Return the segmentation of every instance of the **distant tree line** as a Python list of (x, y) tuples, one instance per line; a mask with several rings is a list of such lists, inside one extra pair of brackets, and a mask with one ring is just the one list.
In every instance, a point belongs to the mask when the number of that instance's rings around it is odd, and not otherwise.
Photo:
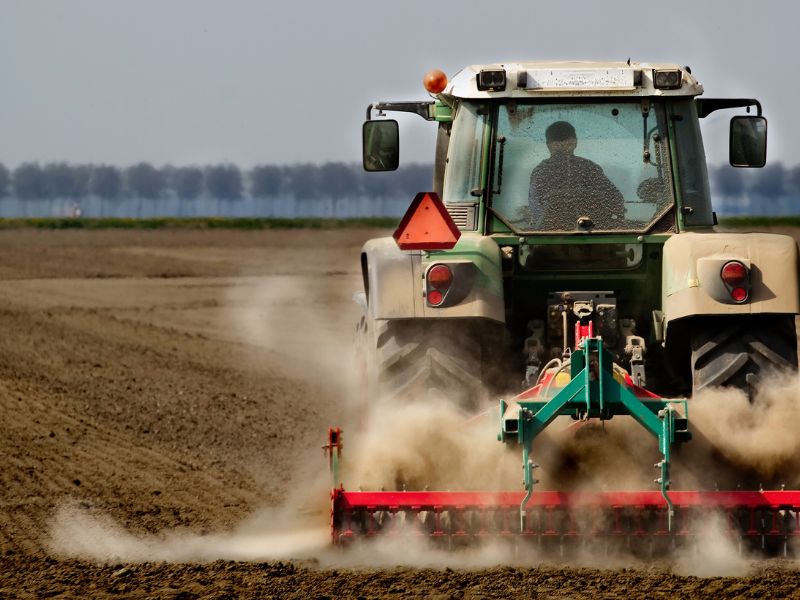
[(244, 197), (265, 198), (289, 195), (304, 201), (328, 196), (336, 199), (359, 196), (386, 197), (413, 196), (416, 192), (430, 190), (432, 178), (432, 165), (408, 164), (390, 173), (365, 173), (360, 165), (335, 162), (321, 164), (299, 164), (286, 166), (260, 165), (245, 171), (232, 164), (200, 166), (168, 166), (157, 167), (145, 162), (122, 168), (109, 165), (26, 162), (11, 171), (0, 162), (0, 198), (11, 196), (26, 200), (43, 200), (61, 198), (78, 200), (92, 196), (109, 200), (128, 198), (158, 199), (170, 196), (191, 201), (204, 196), (224, 200), (236, 200)]
[[(129, 198), (156, 199), (171, 197), (188, 200), (206, 197), (227, 200), (292, 196), (299, 200), (312, 200), (325, 197), (336, 199), (362, 196), (391, 198), (410, 197), (417, 192), (431, 189), (432, 166), (425, 164), (406, 164), (393, 173), (365, 173), (360, 165), (332, 162), (323, 164), (261, 165), (245, 171), (232, 164), (197, 166), (168, 166), (157, 167), (145, 162), (122, 168), (111, 165), (27, 162), (11, 170), (0, 163), (0, 198), (12, 196), (24, 200), (71, 199), (78, 201), (89, 196), (110, 200)], [(715, 195), (730, 198), (753, 196), (768, 198), (797, 196), (800, 207), (800, 165), (789, 167), (775, 161), (762, 169), (736, 169), (727, 165), (713, 166), (709, 169), (710, 182)]]
[(712, 187), (717, 194), (728, 197), (738, 197), (752, 195), (768, 198), (776, 198), (791, 195), (800, 197), (800, 165), (789, 167), (784, 166), (781, 162), (773, 162), (760, 169), (747, 169), (735, 168), (725, 165), (710, 168), (710, 178)]

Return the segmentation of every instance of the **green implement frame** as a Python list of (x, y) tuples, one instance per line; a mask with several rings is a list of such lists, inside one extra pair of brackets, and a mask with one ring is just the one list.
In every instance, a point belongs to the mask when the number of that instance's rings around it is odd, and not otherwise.
[[(657, 439), (662, 460), (654, 466), (660, 469), (660, 477), (656, 479), (668, 509), (668, 529), (672, 529), (673, 505), (668, 493), (670, 452), (672, 444), (692, 439), (688, 427), (688, 408), (685, 400), (667, 400), (655, 397), (638, 397), (632, 388), (617, 381), (613, 373), (613, 358), (605, 348), (600, 337), (586, 337), (572, 354), (569, 364), (571, 379), (569, 383), (550, 397), (539, 398), (532, 400), (523, 399), (515, 401), (516, 407), (512, 408), (502, 399), (500, 405), (501, 429), (498, 439), (506, 444), (521, 444), (523, 451), (524, 486), (527, 492), (520, 506), (520, 525), (523, 532), (527, 504), (531, 498), (537, 480), (533, 476), (533, 471), (537, 466), (532, 459), (532, 447), (535, 439), (558, 415), (569, 415), (579, 419), (597, 418), (604, 421), (618, 415), (630, 415)], [(675, 404), (683, 404), (683, 417), (676, 412)]]

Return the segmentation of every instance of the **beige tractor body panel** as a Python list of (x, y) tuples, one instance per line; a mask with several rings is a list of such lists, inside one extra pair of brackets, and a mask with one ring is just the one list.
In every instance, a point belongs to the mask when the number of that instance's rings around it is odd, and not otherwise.
[[(362, 247), (362, 263), (367, 291), (367, 302), (371, 317), (375, 319), (442, 318), (484, 318), (499, 322), (505, 322), (505, 310), (502, 287), (502, 279), (499, 249), (495, 241), (490, 238), (475, 234), (466, 234), (461, 236), (455, 248), (446, 252), (406, 251), (400, 250), (392, 237), (371, 239)], [(429, 307), (426, 301), (425, 275), (428, 269), (436, 264), (448, 264), (454, 271), (454, 289), (459, 281), (461, 272), (468, 281), (468, 287), (462, 290), (463, 294), (460, 300), (451, 306)]]
[[(708, 233), (685, 233), (674, 235), (665, 243), (663, 251), (663, 265), (662, 306), (665, 323), (693, 315), (795, 314), (800, 312), (798, 294), (798, 251), (796, 242), (788, 236), (763, 233), (733, 233), (708, 231)], [(741, 261), (750, 271), (749, 299), (741, 304), (733, 301), (720, 275), (723, 265), (732, 260)]]

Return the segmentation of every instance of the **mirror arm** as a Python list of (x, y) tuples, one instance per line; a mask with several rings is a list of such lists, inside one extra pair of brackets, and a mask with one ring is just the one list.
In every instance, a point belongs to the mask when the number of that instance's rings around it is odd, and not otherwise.
[(757, 99), (735, 98), (695, 98), (699, 118), (704, 118), (716, 110), (734, 108), (755, 106), (757, 110), (757, 116), (762, 116), (762, 108), (761, 104)]
[(376, 110), (380, 112), (384, 111), (407, 112), (415, 113), (425, 119), (430, 121), (434, 120), (430, 109), (436, 104), (432, 101), (420, 102), (407, 101), (409, 102), (377, 102), (368, 105), (366, 113), (368, 122), (372, 117), (372, 111)]

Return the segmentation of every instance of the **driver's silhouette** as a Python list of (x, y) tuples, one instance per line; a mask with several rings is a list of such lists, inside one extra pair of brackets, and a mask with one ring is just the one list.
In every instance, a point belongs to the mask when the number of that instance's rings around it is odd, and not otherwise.
[(619, 223), (624, 217), (624, 200), (622, 194), (606, 176), (600, 166), (590, 160), (574, 154), (578, 142), (574, 127), (568, 121), (557, 121), (550, 125), (545, 132), (546, 143), (551, 156), (535, 167), (531, 174), (529, 197), (535, 228), (547, 230), (573, 230), (577, 227), (588, 229), (593, 227), (605, 229), (619, 227)]

